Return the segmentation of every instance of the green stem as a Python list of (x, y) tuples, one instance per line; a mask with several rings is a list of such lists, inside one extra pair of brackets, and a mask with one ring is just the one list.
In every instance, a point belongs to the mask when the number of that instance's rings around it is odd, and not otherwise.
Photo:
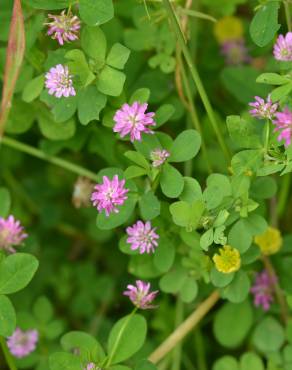
[(289, 173), (282, 177), (281, 187), (279, 193), (277, 208), (277, 213), (279, 218), (282, 217), (287, 205), (287, 201), (290, 193), (291, 177), (291, 173)]
[(183, 64), (181, 58), (177, 58), (180, 64), (182, 75), (183, 81), (185, 88), (186, 95), (189, 103), (190, 110), (189, 110), (192, 122), (196, 130), (200, 133), (202, 140), (202, 153), (204, 157), (206, 164), (208, 172), (210, 175), (212, 172), (212, 168), (208, 154), (207, 149), (203, 135), (199, 119), (197, 115), (196, 109), (194, 105), (191, 91), (188, 79), (187, 78), (186, 72)]
[(264, 154), (266, 155), (268, 152), (269, 146), (270, 130), (270, 123), (268, 119), (266, 122), (265, 130), (265, 134), (264, 149)]
[(97, 176), (95, 173), (88, 170), (78, 165), (76, 165), (70, 162), (55, 156), (50, 156), (38, 149), (13, 139), (6, 136), (1, 139), (0, 143), (17, 150), (48, 162), (63, 168), (74, 173), (78, 175), (87, 177), (97, 182)]
[(201, 332), (200, 327), (198, 327), (194, 334), (195, 334), (195, 344), (196, 352), (197, 364), (198, 370), (207, 370), (207, 365), (206, 361), (205, 352), (204, 339)]
[(292, 29), (291, 14), (290, 15), (289, 3), (286, 1), (284, 1), (285, 14), (286, 18), (287, 26), (288, 27), (288, 31), (291, 31)]
[[(181, 342), (179, 343), (178, 343), (173, 352), (173, 354), (171, 370), (180, 370), (181, 366), (182, 350), (182, 342)], [(175, 327), (177, 327), (182, 323), (184, 316), (184, 306), (182, 300), (178, 297), (177, 296), (176, 307)]]
[(163, 3), (173, 26), (179, 43), (188, 66), (193, 80), (196, 86), (208, 116), (211, 124), (219, 143), (229, 165), (230, 159), (230, 154), (216, 120), (213, 109), (210, 103), (209, 99), (193, 61), (185, 41), (181, 28), (174, 10), (169, 0), (163, 0)]
[(17, 368), (14, 362), (14, 360), (10, 353), (8, 349), (4, 338), (2, 337), (0, 337), (0, 343), (3, 354), (7, 364), (10, 370), (17, 370)]
[(112, 350), (109, 356), (105, 366), (106, 368), (110, 367), (111, 364), (114, 356), (120, 343), (122, 336), (125, 330), (131, 319), (136, 312), (137, 311), (137, 307), (134, 308), (134, 309), (128, 316), (120, 330), (118, 334), (117, 338), (115, 342)]

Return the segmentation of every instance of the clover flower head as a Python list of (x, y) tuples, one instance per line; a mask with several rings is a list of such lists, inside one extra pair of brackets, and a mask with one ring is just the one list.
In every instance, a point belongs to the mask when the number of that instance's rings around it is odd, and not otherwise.
[(36, 330), (31, 330), (23, 331), (19, 328), (16, 328), (14, 332), (11, 336), (7, 338), (7, 345), (12, 355), (18, 358), (22, 358), (25, 357), (31, 353), (36, 349), (36, 347), (38, 340), (38, 331)]
[(271, 277), (265, 269), (261, 272), (256, 274), (255, 280), (253, 285), (250, 290), (254, 297), (254, 305), (257, 307), (262, 306), (264, 311), (268, 311), (270, 308), (270, 306), (274, 299), (275, 287), (276, 282), (277, 284), (277, 276), (273, 275)]
[(84, 207), (88, 207), (90, 204), (90, 197), (92, 193), (94, 186), (94, 185), (88, 178), (80, 176), (75, 183), (74, 186), (72, 198), (73, 205), (77, 208)]
[(162, 165), (167, 159), (170, 155), (170, 154), (167, 150), (158, 148), (151, 151), (150, 156), (151, 161), (152, 159), (152, 166), (154, 167), (158, 167)]
[(88, 363), (87, 366), (82, 370), (101, 370), (100, 368), (96, 366), (93, 362)]
[(263, 255), (270, 255), (274, 254), (278, 252), (282, 246), (283, 242), (281, 234), (279, 230), (275, 228), (271, 227), (268, 227), (266, 231), (262, 234), (255, 236), (254, 240), (255, 244), (257, 244), (261, 251)]
[(66, 42), (76, 41), (78, 38), (80, 27), (80, 21), (78, 17), (71, 14), (71, 12), (65, 13), (65, 10), (63, 10), (60, 15), (48, 14), (48, 18), (51, 20), (45, 24), (49, 27), (48, 28), (47, 34), (58, 41), (59, 44), (62, 45)]
[(154, 252), (158, 244), (157, 239), (159, 239), (159, 235), (155, 233), (156, 228), (152, 228), (150, 220), (145, 223), (139, 220), (139, 221), (126, 229), (127, 235), (128, 233), (127, 243), (131, 244), (131, 249), (134, 250), (139, 249), (141, 254), (146, 253)]
[(118, 180), (118, 175), (114, 175), (111, 181), (107, 176), (103, 176), (103, 184), (95, 184), (94, 190), (91, 196), (91, 200), (93, 204), (97, 209), (100, 213), (104, 209), (107, 217), (113, 212), (116, 213), (120, 212), (117, 206), (123, 205), (123, 204), (127, 198), (127, 194), (129, 190), (124, 187), (125, 183), (125, 180)]
[(60, 98), (63, 96), (65, 97), (74, 96), (77, 94), (73, 86), (72, 76), (69, 73), (68, 66), (63, 66), (61, 63), (50, 69), (45, 75), (45, 85), (50, 95), (55, 95), (55, 97)]
[(215, 254), (213, 257), (213, 260), (215, 264), (216, 269), (220, 272), (228, 274), (236, 271), (240, 269), (241, 264), (241, 260), (239, 251), (237, 249), (233, 248), (230, 245), (226, 245), (219, 249), (219, 254)]
[(156, 114), (152, 112), (145, 113), (147, 109), (148, 105), (147, 103), (140, 104), (139, 102), (135, 102), (131, 105), (125, 104), (115, 113), (114, 118), (115, 124), (113, 128), (113, 132), (119, 133), (122, 138), (129, 133), (131, 142), (137, 141), (141, 141), (142, 137), (141, 136), (142, 133), (149, 134), (153, 134), (153, 131), (149, 128), (156, 125), (153, 116)]
[(284, 140), (284, 144), (286, 148), (288, 146), (291, 144), (292, 128), (292, 112), (286, 107), (283, 112), (279, 112), (275, 113), (275, 120), (273, 120), (273, 124), (275, 125), (274, 132), (278, 132), (279, 131), (280, 133), (278, 137), (278, 141), (280, 141)]
[(129, 298), (135, 306), (141, 309), (148, 309), (155, 308), (155, 306), (151, 305), (151, 304), (157, 295), (159, 291), (150, 291), (150, 283), (147, 283), (137, 279), (135, 287), (134, 285), (127, 285), (127, 289), (123, 293), (124, 295), (129, 297)]
[(275, 114), (276, 113), (278, 108), (278, 104), (271, 101), (270, 95), (269, 94), (266, 101), (260, 97), (259, 96), (255, 96), (255, 100), (254, 102), (250, 102), (249, 105), (254, 108), (250, 110), (249, 113), (256, 118), (263, 119), (270, 119), (274, 118)]
[(225, 57), (225, 61), (227, 65), (239, 65), (250, 62), (251, 59), (248, 53), (248, 49), (246, 48), (245, 43), (243, 39), (237, 39), (235, 40), (229, 40), (224, 42), (221, 46), (221, 52), (224, 57)]
[(0, 217), (0, 248), (12, 253), (16, 252), (14, 251), (16, 250), (12, 247), (15, 246), (19, 246), (28, 235), (24, 232), (24, 230), (19, 221), (15, 220), (14, 216), (10, 215), (7, 219)]
[(292, 32), (288, 32), (285, 36), (283, 35), (279, 35), (275, 44), (274, 43), (273, 53), (276, 60), (283, 61), (292, 61)]

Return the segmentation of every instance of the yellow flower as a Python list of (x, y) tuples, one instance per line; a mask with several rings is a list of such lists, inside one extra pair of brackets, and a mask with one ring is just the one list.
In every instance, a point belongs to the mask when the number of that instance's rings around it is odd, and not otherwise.
[(215, 264), (216, 269), (221, 272), (224, 273), (229, 273), (237, 271), (240, 268), (241, 264), (241, 260), (239, 251), (237, 249), (233, 248), (229, 245), (226, 245), (219, 249), (220, 254), (216, 254), (213, 256), (213, 260)]
[(214, 33), (217, 40), (220, 44), (229, 41), (243, 38), (243, 34), (244, 32), (242, 23), (240, 19), (236, 17), (232, 16), (227, 16), (222, 18), (215, 24), (214, 29)]
[(281, 247), (283, 242), (282, 239), (280, 231), (277, 229), (272, 227), (268, 227), (266, 231), (262, 234), (255, 236), (254, 241), (259, 247), (263, 255), (269, 255), (277, 253)]

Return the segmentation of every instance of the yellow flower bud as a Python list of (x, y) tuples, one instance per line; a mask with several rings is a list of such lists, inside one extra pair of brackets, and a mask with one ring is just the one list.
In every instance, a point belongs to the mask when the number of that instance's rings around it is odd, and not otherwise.
[(266, 231), (262, 234), (255, 236), (254, 241), (259, 247), (263, 255), (269, 255), (277, 253), (282, 246), (282, 242), (283, 243), (280, 231), (277, 229), (272, 227), (268, 227)]
[(225, 42), (228, 41), (241, 39), (243, 38), (243, 34), (244, 32), (242, 23), (240, 19), (236, 17), (232, 16), (227, 16), (222, 18), (215, 24), (214, 29), (214, 33), (217, 40), (220, 44)]
[(240, 268), (241, 264), (241, 260), (239, 251), (237, 249), (233, 248), (230, 245), (226, 245), (219, 249), (220, 254), (216, 254), (213, 256), (213, 260), (215, 264), (216, 269), (220, 272), (225, 273), (229, 273), (237, 271)]

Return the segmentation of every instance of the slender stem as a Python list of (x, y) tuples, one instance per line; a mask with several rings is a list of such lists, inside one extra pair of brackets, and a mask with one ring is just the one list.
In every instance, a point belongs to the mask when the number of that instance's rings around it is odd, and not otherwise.
[(201, 332), (200, 327), (198, 327), (195, 332), (195, 346), (196, 352), (197, 364), (198, 370), (207, 370), (207, 366), (205, 354), (204, 339)]
[(291, 15), (290, 12), (289, 3), (286, 1), (284, 1), (285, 14), (286, 18), (286, 20), (288, 29), (291, 33), (292, 29)]
[(163, 3), (168, 14), (171, 22), (173, 26), (179, 43), (186, 61), (191, 73), (192, 78), (196, 86), (210, 121), (213, 129), (223, 152), (225, 156), (228, 164), (230, 160), (230, 154), (216, 120), (213, 109), (210, 103), (209, 99), (193, 61), (185, 41), (181, 28), (174, 10), (169, 0), (163, 0)]
[(5, 135), (0, 142), (1, 143), (12, 148), (33, 156), (51, 163), (81, 176), (84, 176), (96, 181), (97, 181), (97, 176), (95, 173), (88, 170), (87, 169), (55, 156), (50, 156), (38, 149), (13, 139), (6, 136)]
[(0, 343), (3, 354), (7, 364), (10, 370), (17, 370), (17, 368), (14, 362), (14, 360), (10, 353), (8, 349), (4, 338), (2, 337), (0, 337)]
[(163, 342), (149, 357), (149, 361), (153, 362), (155, 364), (157, 363), (173, 349), (202, 319), (211, 309), (215, 305), (219, 299), (219, 294), (217, 290), (216, 290), (204, 301), (200, 304), (196, 310)]
[(265, 132), (264, 147), (264, 156), (265, 154), (265, 157), (268, 152), (269, 146), (270, 130), (270, 123), (268, 119), (266, 122), (265, 128)]
[(287, 205), (287, 201), (290, 193), (291, 177), (291, 173), (289, 173), (282, 177), (282, 180), (278, 198), (277, 211), (278, 218), (279, 216), (280, 218), (283, 214), (285, 210)]
[(189, 82), (187, 78), (185, 69), (183, 64), (181, 58), (178, 58), (179, 63), (180, 63), (183, 80), (187, 97), (188, 100), (189, 110), (192, 122), (196, 130), (200, 133), (202, 140), (202, 153), (204, 157), (209, 174), (213, 173), (212, 172), (212, 168), (208, 154), (206, 144), (203, 135), (199, 119), (197, 115), (196, 109), (194, 105), (190, 87)]
[[(182, 343), (178, 343), (174, 350), (173, 349), (172, 363), (171, 370), (180, 370), (181, 366), (182, 348)], [(176, 305), (176, 312), (175, 327), (179, 326), (182, 322), (184, 317), (184, 306), (182, 301), (179, 296), (178, 298), (177, 296)]]

